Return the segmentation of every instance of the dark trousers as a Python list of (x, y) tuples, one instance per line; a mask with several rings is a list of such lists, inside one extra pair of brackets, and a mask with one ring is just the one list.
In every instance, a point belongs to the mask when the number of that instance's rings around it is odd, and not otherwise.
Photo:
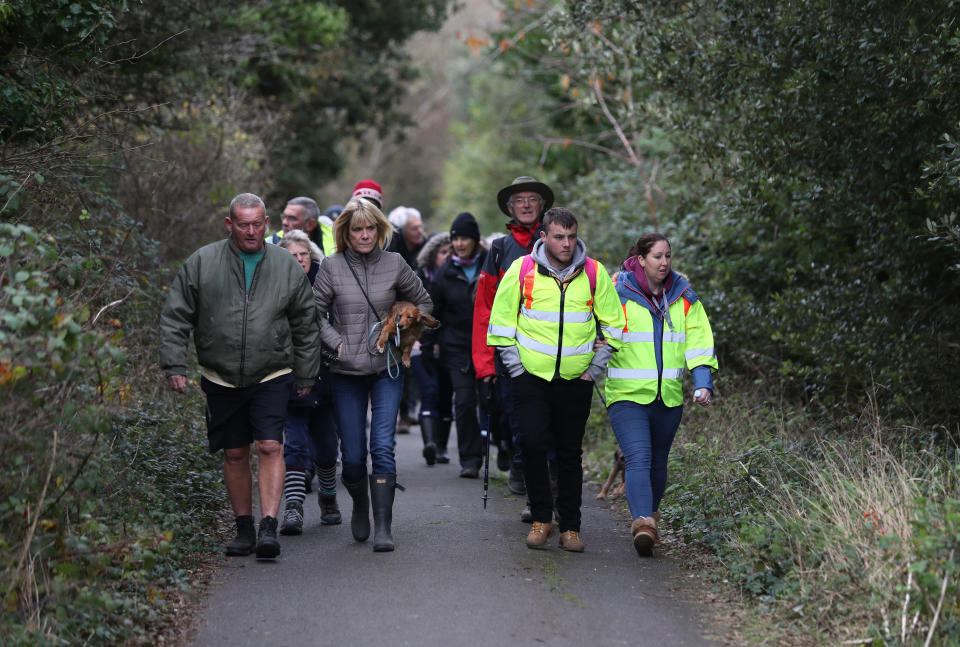
[(579, 379), (547, 381), (527, 373), (511, 379), (515, 416), (520, 426), (520, 440), (524, 455), (524, 473), (533, 521), (550, 522), (553, 518), (553, 504), (548, 463), (548, 452), (555, 452), (558, 480), (558, 494), (556, 502), (560, 531), (580, 531), (583, 476), (582, 461), (582, 442), (590, 410), (593, 385), (591, 381)]
[(463, 467), (481, 467), (483, 463), (483, 449), (478, 412), (477, 383), (469, 348), (462, 349), (445, 348), (443, 358), (453, 389), (454, 407), (460, 464)]
[(408, 375), (412, 374), (420, 386), (420, 402), (419, 417), (429, 417), (448, 421), (452, 419), (452, 389), (446, 370), (439, 369), (433, 374), (428, 373), (424, 367), (421, 353), (411, 357), (411, 366)]
[(514, 400), (511, 388), (511, 378), (497, 355), (495, 359), (496, 373), (497, 377), (493, 386), (495, 393), (495, 405), (493, 411), (489, 412), (481, 411), (482, 415), (490, 414), (493, 438), (499, 444), (506, 440), (507, 447), (514, 450), (512, 463), (515, 468), (522, 470), (523, 460), (522, 446), (520, 442), (520, 426), (514, 412)]

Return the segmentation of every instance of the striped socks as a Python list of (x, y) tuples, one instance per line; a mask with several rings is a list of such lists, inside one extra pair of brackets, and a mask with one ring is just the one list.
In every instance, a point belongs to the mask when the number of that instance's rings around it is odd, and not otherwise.
[(318, 493), (327, 495), (336, 494), (336, 465), (328, 467), (317, 467), (318, 487)]
[(307, 474), (306, 470), (294, 468), (287, 468), (284, 483), (283, 493), (287, 504), (295, 503), (302, 506), (306, 495), (306, 490)]

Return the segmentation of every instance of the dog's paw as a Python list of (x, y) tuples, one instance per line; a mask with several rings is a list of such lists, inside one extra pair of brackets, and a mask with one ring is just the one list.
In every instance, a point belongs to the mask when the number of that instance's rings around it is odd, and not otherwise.
[(383, 354), (385, 351), (385, 345), (383, 344), (378, 343), (377, 342), (376, 347), (378, 354)]
[(603, 492), (601, 492), (596, 495), (596, 499), (599, 500), (606, 500), (606, 494)]

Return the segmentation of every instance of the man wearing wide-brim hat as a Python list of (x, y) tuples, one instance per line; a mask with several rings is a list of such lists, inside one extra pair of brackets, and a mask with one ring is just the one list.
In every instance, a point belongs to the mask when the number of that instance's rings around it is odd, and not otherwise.
[[(549, 186), (529, 176), (520, 176), (497, 193), (497, 200), (500, 210), (512, 219), (506, 225), (509, 235), (494, 240), (486, 257), (477, 286), (473, 321), (472, 356), (477, 378), (480, 382), (481, 402), (483, 407), (493, 399), (501, 413), (491, 412), (491, 418), (500, 418), (505, 433), (497, 434), (501, 441), (500, 450), (510, 449), (515, 430), (506, 431), (506, 427), (514, 418), (510, 413), (509, 376), (499, 359), (495, 359), (494, 349), (486, 344), (490, 312), (501, 277), (515, 260), (530, 253), (535, 242), (539, 237), (540, 223), (543, 213), (553, 205), (554, 195)], [(508, 488), (516, 494), (525, 494), (521, 458), (518, 452), (514, 452), (509, 469)], [(498, 464), (502, 470), (505, 466), (498, 458)]]

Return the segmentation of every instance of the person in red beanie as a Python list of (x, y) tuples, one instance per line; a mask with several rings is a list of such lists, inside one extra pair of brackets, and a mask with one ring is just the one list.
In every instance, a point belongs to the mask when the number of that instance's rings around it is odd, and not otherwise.
[(351, 195), (350, 199), (361, 198), (368, 200), (377, 206), (377, 208), (382, 210), (383, 206), (383, 196), (381, 186), (373, 180), (369, 179), (365, 179), (358, 182), (355, 186)]

